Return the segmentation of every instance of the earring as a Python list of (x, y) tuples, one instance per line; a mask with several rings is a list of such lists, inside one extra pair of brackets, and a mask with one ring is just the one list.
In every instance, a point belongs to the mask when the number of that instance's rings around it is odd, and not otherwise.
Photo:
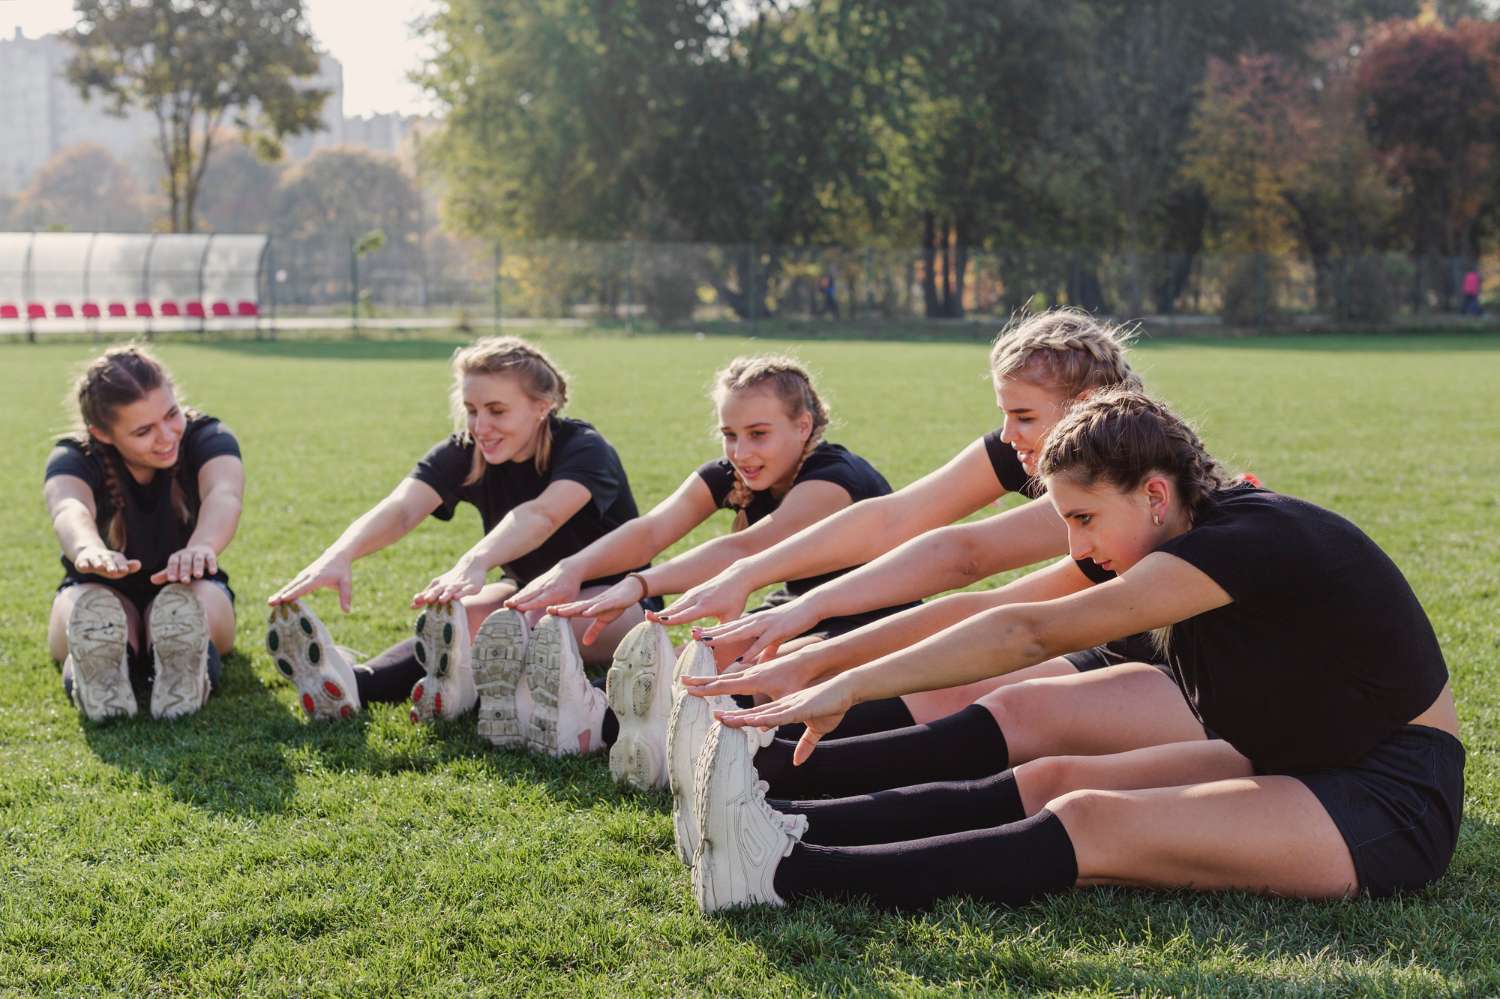
[(1156, 526), (1160, 527), (1163, 524), (1160, 514), (1154, 514), (1153, 519)]

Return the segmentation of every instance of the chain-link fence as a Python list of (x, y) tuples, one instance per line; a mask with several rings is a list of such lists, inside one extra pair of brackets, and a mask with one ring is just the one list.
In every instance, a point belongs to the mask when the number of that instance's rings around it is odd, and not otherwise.
[(1316, 257), (1165, 252), (1136, 254), (1062, 250), (860, 249), (699, 244), (439, 241), (434, 247), (389, 247), (357, 259), (349, 239), (274, 243), (274, 310), (278, 316), (351, 315), (382, 317), (434, 315), (632, 322), (643, 320), (665, 327), (705, 321), (792, 318), (884, 319), (1005, 317), (1021, 309), (1071, 303), (1101, 314), (1253, 327), (1295, 324), (1374, 325), (1424, 315), (1478, 312), (1480, 301), (1500, 287), (1500, 263), (1474, 295), (1478, 262), (1449, 258), (1417, 258), (1400, 254)]

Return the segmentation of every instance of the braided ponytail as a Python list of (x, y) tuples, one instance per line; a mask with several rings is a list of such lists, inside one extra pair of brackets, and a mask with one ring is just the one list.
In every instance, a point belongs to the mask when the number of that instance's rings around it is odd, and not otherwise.
[(1142, 387), (1141, 379), (1131, 368), (1125, 353), (1133, 337), (1130, 331), (1098, 320), (1080, 310), (1062, 308), (1012, 321), (997, 337), (990, 355), (992, 377), (997, 381), (1017, 375), (1055, 387), (1072, 399), (1089, 390), (1120, 384), (1138, 390)]
[[(812, 416), (812, 428), (791, 479), (794, 483), (807, 457), (823, 442), (823, 435), (830, 422), (828, 409), (817, 393), (810, 374), (804, 366), (788, 355), (764, 355), (736, 358), (715, 375), (711, 396), (717, 403), (730, 392), (764, 387), (781, 401), (789, 418), (796, 420), (806, 413)], [(748, 508), (755, 494), (736, 467), (734, 468), (735, 483), (726, 499), (727, 504), (737, 511), (732, 531), (737, 532), (748, 528)]]
[[(128, 541), (125, 517), (128, 494), (123, 486), (124, 462), (116, 448), (94, 436), (89, 428), (105, 429), (113, 425), (120, 409), (138, 401), (157, 388), (175, 389), (172, 379), (163, 364), (145, 347), (133, 342), (111, 348), (90, 363), (76, 381), (73, 394), (77, 407), (79, 424), (74, 436), (89, 454), (98, 454), (103, 459), (106, 493), (111, 512), (105, 540), (113, 550), (123, 552)], [(177, 476), (178, 464), (174, 464), (164, 472), (169, 476), (169, 496), (174, 513), (183, 524), (190, 520), (191, 512)], [(196, 415), (185, 408), (185, 416)]]

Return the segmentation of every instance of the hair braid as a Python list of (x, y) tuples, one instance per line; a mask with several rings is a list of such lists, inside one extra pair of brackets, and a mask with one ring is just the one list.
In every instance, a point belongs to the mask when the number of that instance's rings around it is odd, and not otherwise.
[(990, 355), (992, 377), (997, 381), (1024, 373), (1029, 380), (1043, 382), (1058, 388), (1072, 399), (1089, 390), (1118, 385), (1141, 389), (1142, 381), (1131, 369), (1126, 353), (1133, 336), (1133, 331), (1100, 321), (1078, 310), (1063, 308), (1014, 320), (997, 337)]
[[(736, 358), (716, 375), (711, 395), (717, 401), (729, 392), (764, 387), (770, 389), (784, 405), (789, 418), (798, 420), (805, 412), (812, 416), (812, 428), (791, 478), (794, 484), (806, 460), (822, 442), (830, 420), (828, 408), (816, 391), (811, 375), (804, 366), (787, 354)], [(748, 527), (748, 508), (754, 497), (754, 492), (737, 468), (733, 468), (735, 482), (726, 498), (726, 503), (737, 511), (732, 531), (737, 532)]]

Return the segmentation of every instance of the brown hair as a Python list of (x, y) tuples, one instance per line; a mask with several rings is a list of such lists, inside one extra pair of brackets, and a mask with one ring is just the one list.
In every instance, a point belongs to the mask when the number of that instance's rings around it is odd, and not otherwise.
[[(1122, 492), (1132, 491), (1156, 474), (1170, 478), (1191, 524), (1196, 522), (1213, 495), (1245, 480), (1231, 476), (1207, 450), (1190, 425), (1165, 404), (1138, 391), (1124, 386), (1104, 390), (1078, 402), (1054, 429), (1041, 449), (1037, 474), (1047, 480), (1061, 476), (1087, 488), (1103, 482)], [(1152, 639), (1164, 655), (1170, 645), (1171, 627), (1153, 630)]]
[(991, 375), (996, 382), (1008, 377), (1020, 375), (1030, 381), (1052, 385), (1073, 399), (1087, 390), (1119, 385), (1140, 389), (1142, 381), (1131, 369), (1126, 353), (1133, 335), (1128, 329), (1100, 321), (1077, 309), (1060, 308), (1036, 315), (1019, 317), (1011, 321), (996, 338), (990, 354)]
[[(79, 418), (76, 437), (88, 452), (99, 454), (103, 459), (106, 493), (112, 512), (105, 541), (114, 550), (123, 552), (128, 542), (125, 520), (126, 491), (123, 487), (124, 462), (115, 447), (95, 437), (88, 428), (111, 429), (121, 408), (140, 400), (157, 388), (175, 389), (171, 376), (157, 358), (145, 347), (133, 342), (111, 348), (88, 364), (75, 383), (74, 392)], [(185, 496), (176, 476), (176, 463), (167, 470), (170, 480), (170, 500), (174, 513), (185, 524), (191, 516)], [(185, 415), (191, 417), (194, 413), (184, 408)]]
[[(517, 378), (524, 392), (533, 400), (551, 402), (549, 417), (541, 422), (534, 462), (537, 472), (545, 474), (549, 465), (552, 436), (551, 418), (559, 415), (567, 403), (566, 376), (545, 353), (519, 337), (509, 336), (483, 337), (454, 352), (451, 362), (454, 379), (450, 400), (457, 427), (467, 440), (472, 440), (466, 429), (466, 415), (463, 404), (463, 378), (470, 375), (511, 375)], [(472, 469), (463, 484), (471, 485), (479, 481), (486, 470), (482, 452), (475, 446)]]
[[(812, 416), (812, 429), (792, 477), (794, 481), (806, 459), (821, 442), (829, 421), (828, 409), (817, 393), (811, 375), (804, 366), (788, 355), (762, 355), (736, 358), (715, 375), (710, 395), (717, 405), (730, 392), (759, 388), (768, 391), (782, 402), (788, 417), (796, 421), (806, 412)], [(736, 469), (734, 486), (727, 498), (728, 504), (737, 510), (733, 531), (738, 532), (748, 526), (748, 508), (754, 492)]]

